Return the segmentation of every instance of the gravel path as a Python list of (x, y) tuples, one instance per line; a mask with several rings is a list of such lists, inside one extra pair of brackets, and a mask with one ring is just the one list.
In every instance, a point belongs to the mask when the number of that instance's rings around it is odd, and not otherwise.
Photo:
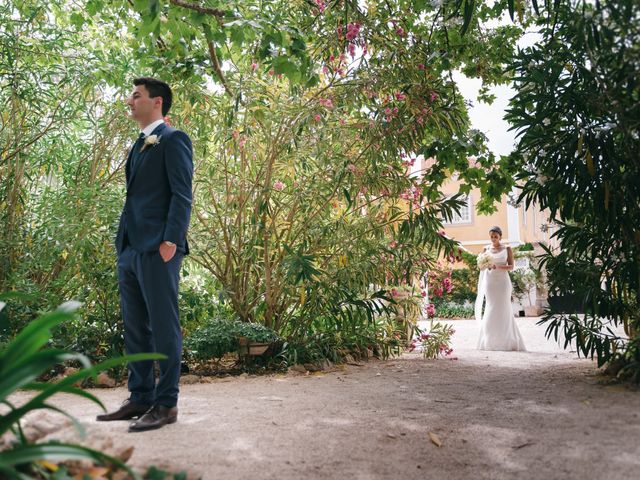
[[(82, 400), (65, 398), (58, 402), (88, 425), (90, 435), (111, 435), (117, 444), (136, 446), (130, 463), (137, 467), (152, 464), (188, 470), (194, 478), (213, 479), (436, 479), (627, 479), (640, 478), (640, 393), (618, 385), (607, 385), (596, 371), (594, 363), (562, 350), (544, 338), (542, 328), (535, 325), (535, 319), (518, 319), (529, 352), (483, 352), (474, 350), (477, 332), (475, 321), (455, 321), (454, 354), (458, 359), (423, 360), (417, 353), (388, 361), (371, 361), (362, 366), (350, 365), (332, 372), (306, 375), (296, 374), (218, 379), (182, 387), (179, 422), (156, 431), (132, 434), (127, 433), (127, 422), (94, 423), (99, 408)], [(119, 388), (93, 391), (112, 409), (126, 397), (126, 391)], [(428, 434), (435, 434), (442, 444), (438, 448)]]

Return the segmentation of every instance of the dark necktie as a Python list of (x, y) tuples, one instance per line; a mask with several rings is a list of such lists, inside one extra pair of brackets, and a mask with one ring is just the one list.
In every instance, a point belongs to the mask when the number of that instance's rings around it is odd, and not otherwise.
[(144, 138), (146, 137), (144, 133), (142, 131), (134, 144), (132, 153), (131, 162), (131, 172), (135, 169), (140, 152), (140, 150), (143, 144)]

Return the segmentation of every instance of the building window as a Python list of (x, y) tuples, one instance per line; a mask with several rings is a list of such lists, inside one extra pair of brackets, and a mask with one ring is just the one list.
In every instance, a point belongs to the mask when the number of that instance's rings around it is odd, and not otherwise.
[(449, 225), (464, 224), (468, 224), (472, 222), (471, 214), (472, 210), (472, 204), (470, 195), (460, 196), (460, 200), (466, 203), (462, 205), (458, 214), (454, 213), (452, 218), (450, 222), (445, 222), (445, 224)]

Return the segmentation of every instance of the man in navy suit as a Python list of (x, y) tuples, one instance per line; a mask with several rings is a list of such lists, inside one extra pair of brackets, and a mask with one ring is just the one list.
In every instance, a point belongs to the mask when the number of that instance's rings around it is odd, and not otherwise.
[(124, 327), (126, 353), (159, 352), (168, 358), (159, 362), (160, 377), (156, 385), (153, 361), (136, 362), (129, 364), (128, 388), (131, 394), (118, 410), (96, 417), (100, 421), (138, 419), (129, 425), (129, 432), (155, 429), (176, 421), (182, 346), (182, 339), (178, 311), (178, 289), (180, 268), (184, 255), (189, 253), (186, 237), (191, 212), (193, 166), (191, 141), (186, 134), (165, 124), (163, 120), (171, 107), (172, 93), (168, 84), (156, 78), (135, 78), (133, 92), (127, 101), (132, 117), (139, 125), (141, 133), (130, 152), (126, 164), (126, 178), (127, 192), (116, 239), (120, 296)]

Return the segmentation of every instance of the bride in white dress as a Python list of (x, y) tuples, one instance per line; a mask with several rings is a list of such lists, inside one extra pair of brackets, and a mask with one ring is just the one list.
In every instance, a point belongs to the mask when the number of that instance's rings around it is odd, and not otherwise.
[[(485, 247), (485, 253), (491, 257), (492, 263), (485, 269), (481, 270), (478, 285), (478, 294), (475, 306), (475, 315), (480, 324), (480, 335), (477, 348), (481, 350), (526, 351), (522, 337), (515, 322), (511, 302), (512, 286), (508, 271), (513, 270), (514, 261), (511, 248), (501, 244), (502, 232), (499, 227), (492, 227), (490, 232), (491, 245)], [(483, 300), (487, 299), (483, 315), (482, 311)]]

